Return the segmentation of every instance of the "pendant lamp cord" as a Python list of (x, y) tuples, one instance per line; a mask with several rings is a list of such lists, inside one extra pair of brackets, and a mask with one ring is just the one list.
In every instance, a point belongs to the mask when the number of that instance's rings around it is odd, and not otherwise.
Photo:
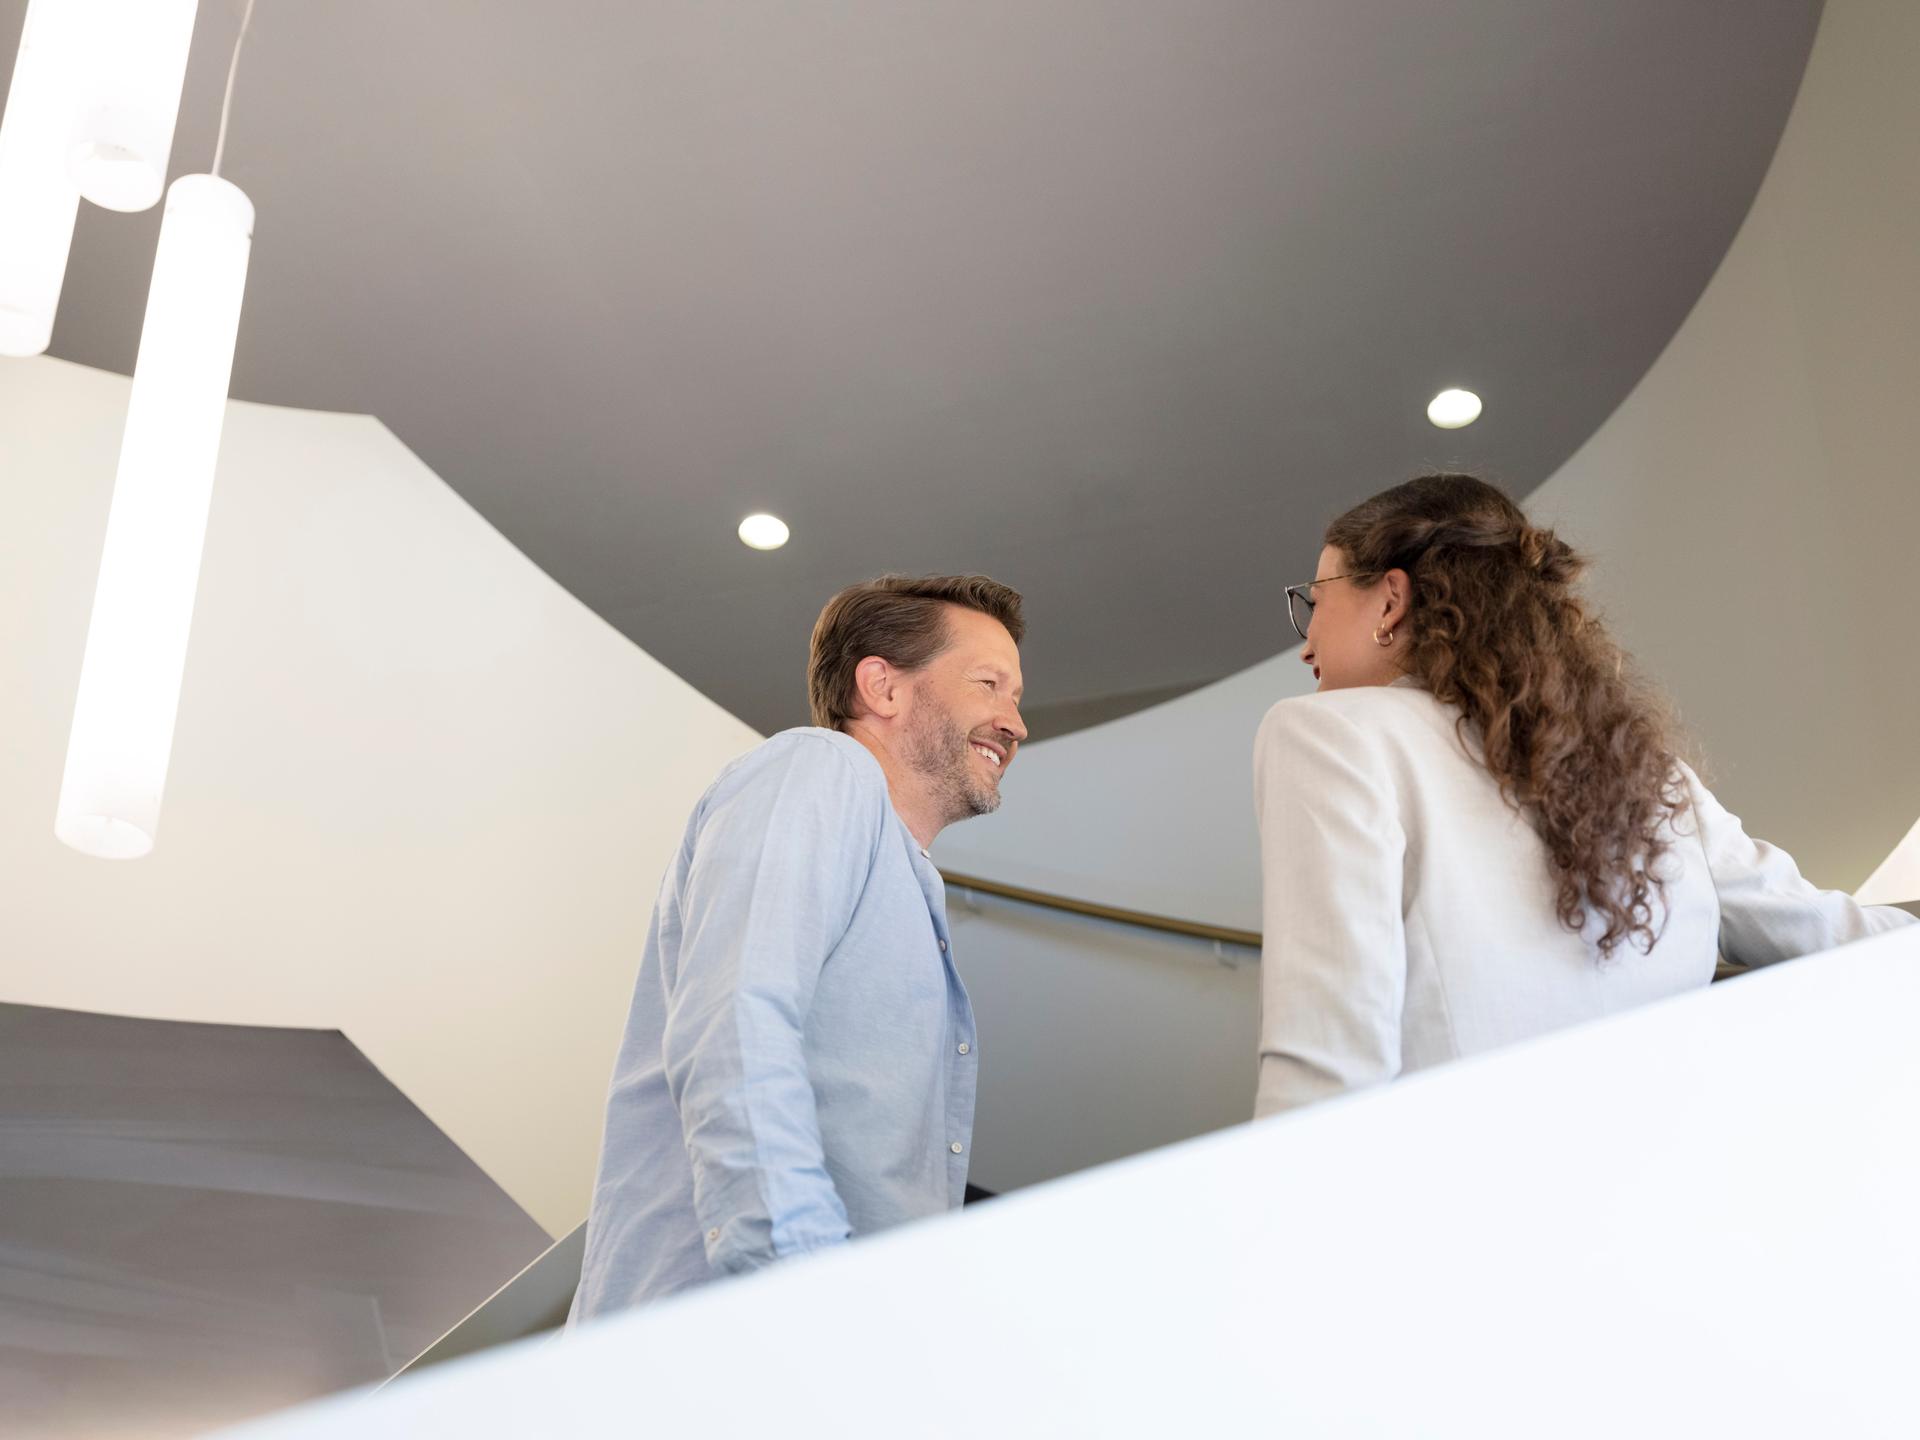
[(220, 174), (227, 134), (230, 111), (241, 51), (250, 23), (254, 7), (254, 0), (247, 0), (240, 27), (234, 46), (221, 111), (216, 146), (210, 173), (217, 178)]

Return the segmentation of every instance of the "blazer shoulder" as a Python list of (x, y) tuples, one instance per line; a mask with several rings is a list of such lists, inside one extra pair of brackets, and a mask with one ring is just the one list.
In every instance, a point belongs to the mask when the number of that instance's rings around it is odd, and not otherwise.
[(1359, 687), (1318, 692), (1282, 699), (1273, 705), (1262, 720), (1259, 732), (1263, 740), (1270, 735), (1302, 734), (1330, 735), (1355, 732), (1373, 736), (1402, 727), (1430, 726), (1444, 708), (1428, 691), (1409, 685)]

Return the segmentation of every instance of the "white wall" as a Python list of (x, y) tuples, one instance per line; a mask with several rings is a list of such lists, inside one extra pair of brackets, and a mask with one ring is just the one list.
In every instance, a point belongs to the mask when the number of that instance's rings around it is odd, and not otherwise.
[[(1817, 882), (1851, 890), (1879, 864), (1920, 814), (1920, 672), (1912, 630), (1920, 497), (1920, 284), (1920, 8), (1905, 0), (1830, 0), (1780, 151), (1728, 256), (1670, 346), (1615, 414), (1528, 504), (1599, 561), (1589, 589), (1646, 669), (1674, 696), (1720, 795), (1757, 832), (1788, 847)], [(1137, 908), (1257, 930), (1259, 877), (1249, 789), (1251, 736), (1267, 706), (1312, 684), (1294, 649), (1220, 684), (1124, 720), (1026, 749), (1008, 774), (1004, 809), (943, 835), (935, 855), (953, 869)], [(982, 921), (955, 951), (986, 1014), (1015, 1005), (1029, 972), (1078, 971), (1097, 990), (1108, 936), (1062, 938), (1046, 947)], [(1084, 1115), (1049, 1098), (1073, 1086), (1060, 1047), (1037, 1043), (999, 1052), (992, 1083), (1030, 1097), (1018, 1138), (981, 1134), (976, 1162), (990, 1172), (1012, 1144), (1024, 1178), (1033, 1152), (1070, 1146)], [(1230, 1049), (1162, 1054), (1145, 1026), (1111, 1038), (1161, 1077), (1223, 1093), (1251, 1063)], [(1230, 1032), (1239, 995), (1222, 991), (1211, 999), (1217, 1033)], [(1170, 946), (1165, 994), (1183, 987)], [(1142, 1125), (1131, 1149), (1160, 1140)]]
[[(1911, 1379), (1920, 1260), (1920, 1157), (1910, 1111), (1920, 1078), (1910, 1019), (1920, 1001), (1920, 930), (1908, 929), (1815, 960), (1680, 997), (1331, 1104), (1314, 1107), (596, 1321), (562, 1343), (524, 1342), (401, 1381), (371, 1397), (341, 1396), (233, 1431), (229, 1440), (410, 1440), (417, 1436), (625, 1436), (649, 1433), (813, 1437), (1295, 1436), (1606, 1440), (1623, 1435), (1910, 1437), (1920, 1432), (1920, 1394)], [(1849, 1024), (1808, 1028), (1808, 1014), (1849, 1015)]]
[(513, 549), (371, 417), (230, 405), (167, 795), (155, 853), (135, 863), (84, 859), (53, 839), (53, 818), (129, 381), (51, 359), (0, 361), (0, 1000), (170, 1018), (338, 1027), (551, 1232), (571, 1228), (586, 1209), (608, 1076), (656, 887), (692, 804), (718, 767), (757, 737), (605, 625)]
[(1247, 1120), (1254, 1086), (1258, 1009), (1258, 951), (1162, 936), (980, 895), (949, 885), (948, 902), (955, 954), (977, 1011), (980, 1062), (972, 1182), (996, 1193), (1022, 1187)]

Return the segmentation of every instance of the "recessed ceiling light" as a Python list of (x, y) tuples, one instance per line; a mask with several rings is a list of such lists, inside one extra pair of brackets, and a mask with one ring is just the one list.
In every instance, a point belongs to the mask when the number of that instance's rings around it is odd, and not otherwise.
[(1457, 429), (1473, 423), (1482, 413), (1482, 402), (1475, 393), (1462, 389), (1448, 389), (1435, 396), (1427, 408), (1427, 416), (1436, 427), (1447, 429)]
[(786, 544), (790, 536), (789, 527), (777, 517), (770, 514), (756, 513), (745, 518), (738, 527), (738, 534), (743, 543), (752, 548), (765, 551), (777, 549)]

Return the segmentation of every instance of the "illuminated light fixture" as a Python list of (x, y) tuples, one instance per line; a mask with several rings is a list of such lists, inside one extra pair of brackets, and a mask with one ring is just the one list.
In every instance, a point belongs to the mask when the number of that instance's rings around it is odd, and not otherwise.
[(1435, 396), (1427, 408), (1428, 419), (1437, 427), (1445, 429), (1458, 429), (1473, 423), (1482, 414), (1482, 401), (1473, 392), (1462, 389), (1448, 389)]
[(153, 846), (168, 766), (251, 242), (253, 208), (244, 194), (228, 182), (207, 174), (178, 179), (169, 190), (137, 361), (55, 825), (58, 838), (82, 852), (104, 858), (138, 858)]
[(1920, 902), (1920, 822), (1918, 821), (1902, 840), (1855, 894), (1855, 899), (1864, 904), (1899, 905), (1910, 909)]
[(790, 537), (789, 527), (780, 519), (770, 514), (756, 513), (745, 518), (738, 527), (739, 538), (748, 546), (757, 550), (768, 551), (777, 549), (785, 545)]
[(43, 352), (49, 343), (69, 255), (79, 197), (64, 162), (76, 112), (72, 28), (75, 6), (60, 0), (29, 0), (0, 130), (0, 355), (25, 357)]
[[(212, 174), (184, 176), (169, 187), (134, 375), (55, 822), (56, 836), (80, 852), (103, 858), (130, 859), (146, 855), (154, 845), (169, 761), (250, 252), (254, 212), (248, 197), (218, 174), (240, 45), (237, 38)], [(252, 14), (250, 0), (239, 38)]]
[(197, 0), (81, 0), (87, 23), (69, 156), (72, 177), (82, 197), (107, 209), (142, 212), (160, 200), (165, 184), (197, 9)]

